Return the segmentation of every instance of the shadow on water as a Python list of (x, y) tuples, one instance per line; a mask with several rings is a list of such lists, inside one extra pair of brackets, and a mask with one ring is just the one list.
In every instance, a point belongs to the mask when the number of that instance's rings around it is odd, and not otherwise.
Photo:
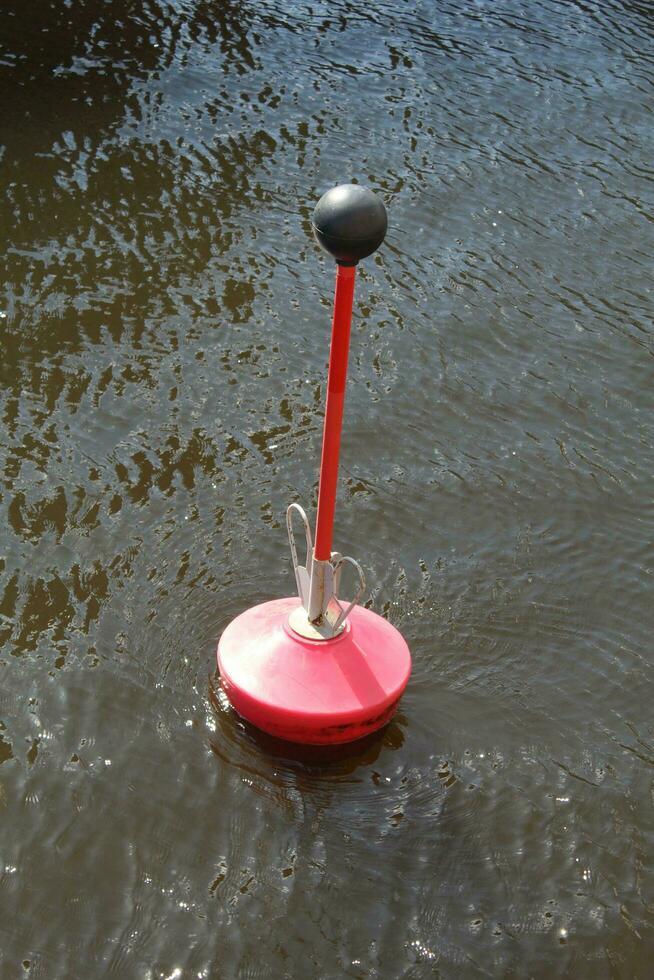
[(301, 773), (318, 781), (337, 781), (356, 772), (357, 768), (371, 766), (385, 749), (395, 751), (404, 746), (406, 720), (400, 711), (381, 732), (372, 734), (354, 742), (340, 745), (300, 745), (276, 738), (257, 729), (234, 712), (221, 689), (219, 675), (215, 673), (209, 676), (208, 693), (218, 728), (218, 737), (210, 739), (212, 751), (224, 762), (248, 772), (271, 778), (271, 773), (282, 780), (282, 773), (297, 775)]
[(3, 6), (3, 54), (0, 63), (0, 102), (7, 141), (4, 149), (14, 162), (27, 163), (26, 152), (34, 153), (43, 161), (55, 156), (48, 152), (62, 135), (67, 142), (78, 133), (109, 135), (122, 120), (134, 81), (167, 70), (175, 60), (182, 30), (194, 44), (217, 46), (221, 56), (242, 73), (253, 67), (247, 5), (229, 0), (210, 0), (182, 5), (156, 0), (146, 0), (135, 9), (130, 0), (112, 0), (110, 5), (84, 0), (73, 3), (28, 5), (11, 1)]

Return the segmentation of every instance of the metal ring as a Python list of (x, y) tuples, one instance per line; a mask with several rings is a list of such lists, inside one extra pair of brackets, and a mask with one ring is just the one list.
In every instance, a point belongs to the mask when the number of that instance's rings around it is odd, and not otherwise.
[(338, 572), (344, 563), (348, 563), (355, 568), (359, 577), (359, 587), (354, 597), (344, 611), (343, 608), (337, 597), (335, 597), (342, 612), (332, 627), (336, 631), (344, 623), (354, 606), (359, 602), (365, 591), (366, 587), (365, 577), (362, 568), (356, 560), (349, 556), (340, 556), (334, 566), (334, 576)]

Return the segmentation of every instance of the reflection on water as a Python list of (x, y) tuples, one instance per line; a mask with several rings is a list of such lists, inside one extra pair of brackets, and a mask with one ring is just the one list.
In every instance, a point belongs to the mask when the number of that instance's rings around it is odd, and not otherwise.
[[(653, 255), (651, 6), (643, 3), (407, 2), (162, 1), (85, 3), (7, 6), (0, 50), (0, 158), (5, 190), (0, 297), (0, 904), (0, 975), (36, 978), (163, 977), (647, 977), (654, 930), (652, 896), (652, 533), (651, 268)], [(402, 630), (412, 649), (415, 671), (396, 720), (379, 736), (334, 753), (290, 748), (250, 730), (231, 713), (215, 687), (215, 647), (222, 628), (242, 609), (293, 589), (282, 518), (291, 499), (314, 508), (333, 271), (307, 233), (312, 204), (334, 181), (355, 178), (383, 195), (391, 221), (387, 244), (361, 271), (353, 330), (337, 544), (363, 562), (374, 607)]]

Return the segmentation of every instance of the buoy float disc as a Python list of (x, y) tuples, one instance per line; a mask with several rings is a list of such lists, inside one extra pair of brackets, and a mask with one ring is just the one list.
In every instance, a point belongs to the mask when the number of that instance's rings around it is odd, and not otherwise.
[(328, 640), (312, 640), (297, 634), (289, 624), (289, 616), (301, 604), (296, 596), (265, 602), (240, 614), (227, 626), (219, 641), (217, 656), (222, 685), (231, 704), (240, 716), (265, 732), (288, 741), (309, 744), (333, 744), (353, 741), (367, 735), (388, 723), (407, 684), (411, 668), (411, 659), (407, 645), (400, 633), (384, 619), (370, 610), (357, 606), (351, 611), (342, 634)]

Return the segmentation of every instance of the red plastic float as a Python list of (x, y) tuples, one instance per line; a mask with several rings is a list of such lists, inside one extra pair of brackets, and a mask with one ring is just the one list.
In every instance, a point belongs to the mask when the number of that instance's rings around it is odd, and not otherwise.
[[(221, 636), (217, 653), (221, 683), (229, 701), (240, 716), (268, 734), (294, 742), (308, 744), (335, 744), (356, 740), (384, 726), (393, 715), (411, 672), (409, 648), (400, 633), (383, 618), (358, 604), (366, 588), (363, 573), (356, 560), (331, 551), (353, 297), (357, 262), (377, 249), (385, 237), (388, 219), (383, 205), (370, 190), (349, 183), (329, 190), (317, 204), (311, 223), (319, 244), (338, 261), (320, 476), (315, 549), (305, 512), (294, 502), (287, 510), (287, 526), (299, 597), (272, 600), (245, 611), (230, 623)], [(339, 599), (342, 571), (348, 565), (356, 571), (360, 585), (352, 601)], [(306, 548), (305, 564), (299, 564), (292, 521), (297, 514), (304, 525)]]

